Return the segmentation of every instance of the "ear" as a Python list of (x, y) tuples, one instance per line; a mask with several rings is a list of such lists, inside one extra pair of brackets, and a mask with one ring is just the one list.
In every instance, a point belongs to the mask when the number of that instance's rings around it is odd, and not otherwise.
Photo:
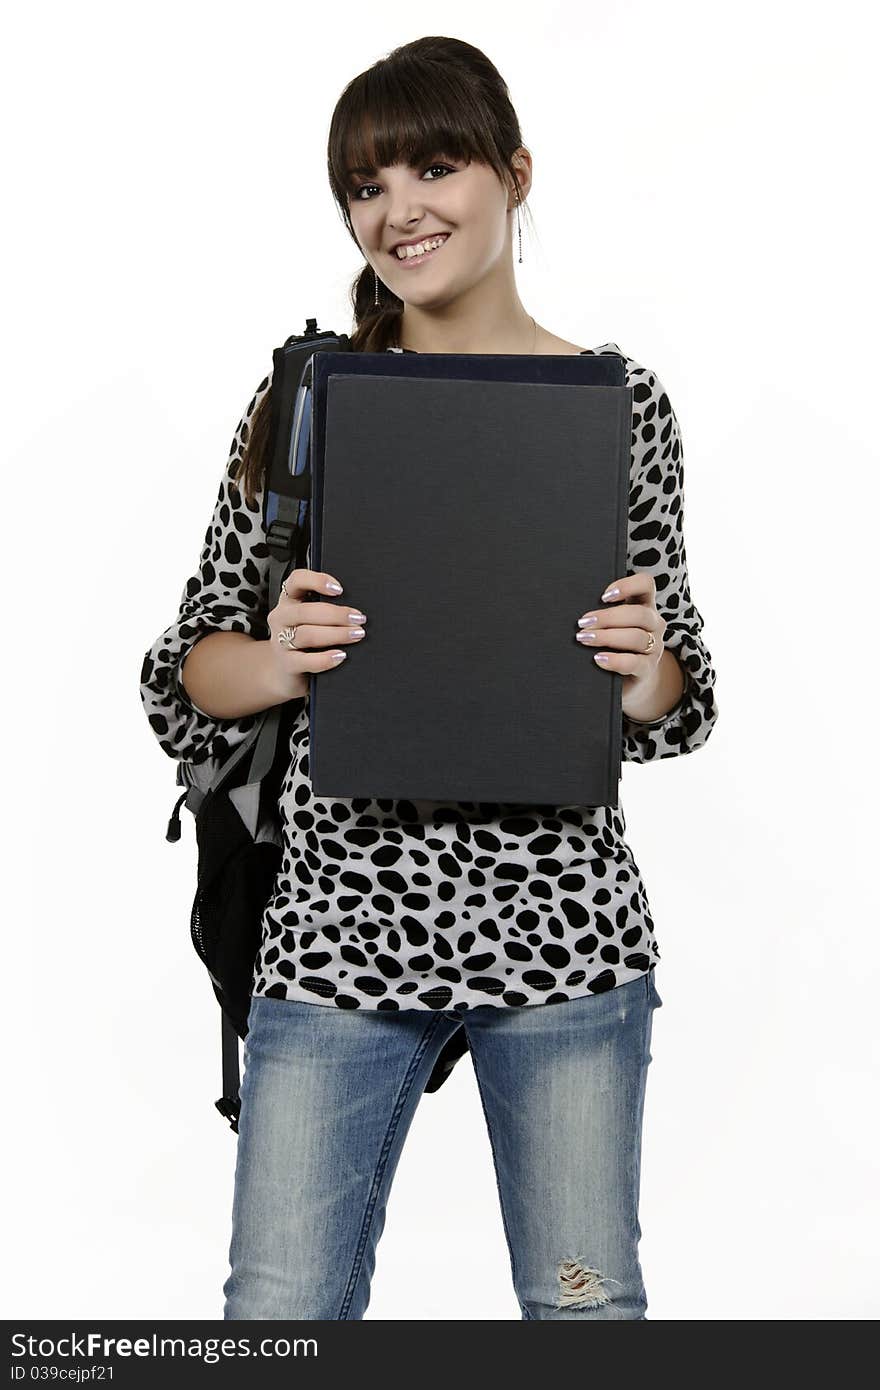
[[(522, 145), (512, 156), (512, 163), (516, 176), (516, 182), (518, 186), (520, 202), (524, 202), (530, 190), (532, 181), (532, 154)], [(510, 205), (513, 210), (517, 205), (516, 188), (511, 185)]]

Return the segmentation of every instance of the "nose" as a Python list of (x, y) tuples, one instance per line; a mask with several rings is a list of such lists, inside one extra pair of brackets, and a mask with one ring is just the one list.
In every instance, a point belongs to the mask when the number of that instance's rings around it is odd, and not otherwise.
[(419, 227), (424, 219), (424, 208), (416, 209), (407, 195), (401, 192), (390, 205), (387, 219), (388, 233), (386, 240), (389, 244), (400, 239), (408, 239), (418, 234)]

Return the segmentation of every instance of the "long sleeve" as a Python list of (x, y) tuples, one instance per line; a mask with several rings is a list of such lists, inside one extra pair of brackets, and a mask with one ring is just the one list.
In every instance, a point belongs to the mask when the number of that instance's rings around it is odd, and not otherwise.
[(655, 576), (657, 606), (667, 624), (663, 645), (675, 652), (685, 673), (685, 688), (680, 702), (662, 718), (646, 724), (623, 716), (622, 761), (642, 763), (691, 753), (705, 744), (718, 718), (712, 658), (702, 637), (703, 619), (690, 594), (684, 534), (684, 479), (682, 442), (680, 425), (661, 381), (653, 372), (627, 359), (627, 384), (633, 387), (633, 434), (629, 500), (627, 573), (646, 570)]
[(192, 703), (179, 676), (182, 663), (194, 645), (210, 631), (238, 631), (261, 639), (269, 636), (267, 592), (270, 556), (262, 519), (262, 491), (249, 506), (231, 475), (248, 441), (249, 424), (259, 403), (271, 386), (271, 370), (257, 388), (237, 427), (195, 573), (185, 582), (176, 618), (154, 642), (144, 656), (139, 691), (148, 721), (163, 751), (177, 761), (197, 764), (225, 757), (255, 724), (256, 714), (230, 720), (211, 717)]

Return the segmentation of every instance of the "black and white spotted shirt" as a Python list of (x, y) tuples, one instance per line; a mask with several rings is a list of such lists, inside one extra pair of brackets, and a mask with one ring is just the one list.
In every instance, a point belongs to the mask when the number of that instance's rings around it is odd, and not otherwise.
[[(626, 839), (623, 807), (541, 806), (313, 796), (309, 776), (308, 696), (301, 706), (290, 735), (290, 761), (280, 796), (284, 855), (264, 915), (253, 993), (344, 1008), (446, 1010), (559, 1002), (619, 987), (652, 969), (660, 958), (646, 888)], [(691, 753), (705, 744), (717, 719), (715, 672), (702, 636), (703, 620), (690, 595), (683, 530), (682, 432), (657, 374), (626, 357), (626, 384), (634, 390), (626, 573), (649, 570), (655, 577), (657, 606), (667, 623), (664, 644), (676, 653), (687, 679), (682, 699), (665, 717), (648, 725), (623, 717), (622, 761), (644, 763)], [(267, 638), (266, 614), (278, 598), (267, 593), (269, 556), (262, 521), (262, 495), (249, 507), (230, 475), (247, 442), (249, 419), (271, 383), (271, 371), (256, 391), (238, 425), (196, 571), (185, 583), (176, 619), (146, 651), (140, 697), (160, 747), (173, 759), (218, 766), (255, 723), (255, 716), (215, 720), (191, 703), (179, 675), (184, 657), (210, 631), (233, 630)], [(613, 342), (589, 351), (621, 352)], [(355, 576), (343, 579), (357, 601)]]

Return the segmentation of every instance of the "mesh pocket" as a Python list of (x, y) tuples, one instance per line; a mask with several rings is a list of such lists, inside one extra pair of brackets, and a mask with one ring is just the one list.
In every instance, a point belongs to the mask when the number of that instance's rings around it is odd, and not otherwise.
[[(274, 888), (283, 855), (278, 801), (283, 780), (290, 763), (292, 729), (303, 700), (291, 700), (282, 706), (274, 762), (260, 784), (260, 838), (255, 842), (227, 793), (246, 776), (247, 757), (225, 782), (206, 793), (195, 816), (198, 857), (198, 882), (191, 912), (191, 935), (194, 947), (210, 975), (216, 997), (243, 1040), (248, 1032), (247, 1024), (256, 960), (261, 946), (263, 914)], [(263, 833), (270, 824), (273, 832), (268, 838)]]
[(191, 914), (191, 938), (197, 952), (210, 974), (215, 994), (242, 1039), (246, 1036), (248, 1011), (256, 959), (260, 948), (262, 914), (271, 895), (282, 856), (281, 846), (269, 841), (255, 843), (223, 789), (206, 795), (195, 820), (198, 849), (198, 883)]

